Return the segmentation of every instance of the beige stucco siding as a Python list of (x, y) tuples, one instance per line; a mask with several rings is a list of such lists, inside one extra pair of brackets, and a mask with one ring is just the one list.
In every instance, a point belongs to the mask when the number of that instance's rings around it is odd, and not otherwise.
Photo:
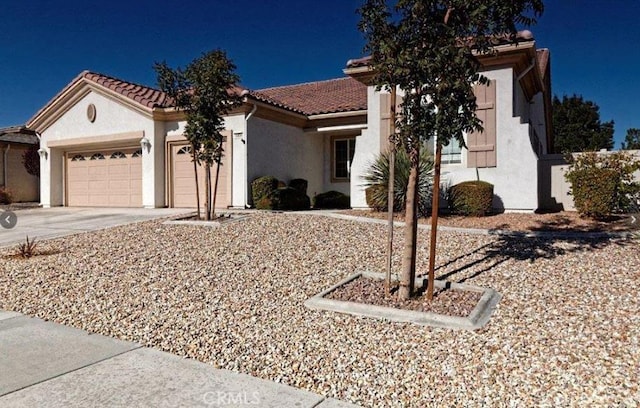
[(249, 183), (260, 176), (271, 175), (287, 183), (293, 178), (302, 178), (308, 180), (308, 188), (307, 193), (311, 199), (314, 195), (324, 191), (322, 170), (323, 163), (324, 136), (316, 134), (306, 134), (302, 129), (260, 118), (254, 117), (248, 121), (248, 140), (247, 144), (248, 152), (248, 177)]
[(479, 179), (494, 184), (494, 207), (513, 211), (535, 211), (538, 207), (538, 159), (532, 146), (530, 134), (529, 123), (520, 116), (514, 116), (514, 113), (523, 115), (533, 123), (544, 122), (544, 118), (537, 118), (531, 117), (531, 112), (518, 83), (516, 83), (512, 68), (505, 68), (483, 72), (483, 74), (496, 83), (496, 113), (497, 117), (496, 140), (497, 166), (492, 168), (465, 168), (467, 150), (463, 149), (462, 164), (448, 165), (442, 165), (443, 181), (449, 185), (454, 185), (462, 181)]

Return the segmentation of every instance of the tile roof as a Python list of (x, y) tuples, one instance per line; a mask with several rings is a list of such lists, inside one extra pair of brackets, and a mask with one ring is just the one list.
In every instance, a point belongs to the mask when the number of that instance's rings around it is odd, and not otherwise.
[[(237, 85), (229, 92), (235, 92), (263, 102), (305, 115), (352, 111), (366, 109), (367, 103), (366, 86), (349, 77), (338, 79), (263, 89), (255, 91), (250, 91)], [(106, 75), (89, 71), (83, 71), (30, 119), (29, 124), (42, 113), (58, 98), (80, 81), (85, 80), (100, 85), (129, 99), (148, 109), (173, 107), (173, 101), (167, 94), (157, 89), (134, 83), (125, 81)]]
[[(364, 57), (353, 59), (348, 60), (346, 64), (346, 68), (356, 68), (365, 66), (369, 65), (371, 60), (371, 56), (364, 56)], [(516, 33), (516, 37), (519, 42), (525, 42), (534, 40), (532, 32), (528, 30), (523, 30)], [(505, 36), (496, 36), (492, 42), (495, 46), (500, 45), (509, 44), (514, 43), (508, 36), (504, 35)]]
[(296, 112), (307, 115), (342, 112), (347, 112), (367, 109), (367, 86), (350, 77), (285, 86), (269, 88), (254, 91), (250, 91), (250, 96), (258, 100)]
[(23, 126), (12, 126), (10, 127), (0, 128), (0, 142), (4, 142), (28, 144), (38, 144), (38, 139), (34, 131)]
[(163, 92), (159, 90), (130, 82), (125, 81), (105, 75), (88, 71), (84, 71), (80, 76), (105, 87), (140, 104), (145, 107), (152, 109), (156, 107), (164, 108), (172, 106), (172, 100)]

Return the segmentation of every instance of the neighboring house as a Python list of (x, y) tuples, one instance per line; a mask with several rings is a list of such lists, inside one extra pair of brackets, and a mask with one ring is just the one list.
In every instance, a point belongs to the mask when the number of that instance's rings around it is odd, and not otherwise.
[[(195, 207), (195, 185), (189, 147), (183, 135), (184, 115), (174, 109), (166, 95), (157, 90), (85, 70), (34, 116), (27, 125), (41, 136), (41, 198), (43, 206), (74, 206)], [(251, 91), (239, 90), (244, 97), (244, 104), (226, 116), (225, 156), (221, 170), (217, 206), (241, 208), (251, 205), (250, 184), (257, 177), (271, 175), (286, 182), (293, 178), (307, 179), (309, 196), (330, 190), (350, 194), (353, 208), (366, 208), (362, 175), (378, 153), (386, 149), (388, 121), (388, 95), (368, 83), (371, 76), (365, 59), (348, 63), (345, 78)], [(534, 39), (522, 37), (519, 45), (504, 44), (496, 47), (497, 55), (481, 58), (484, 74), (493, 81), (487, 92), (482, 91), (481, 114), (485, 121), (486, 134), (468, 136), (469, 152), (456, 146), (448, 147), (443, 168), (450, 183), (479, 178), (495, 184), (496, 207), (532, 211), (538, 208), (538, 158), (549, 151), (551, 147), (549, 54), (547, 50), (536, 51)]]
[(13, 202), (30, 202), (39, 200), (39, 178), (29, 174), (24, 167), (22, 158), (25, 151), (31, 147), (38, 144), (38, 140), (33, 131), (31, 131), (22, 126), (14, 126), (12, 127), (0, 128), (0, 187), (7, 189), (11, 194)]

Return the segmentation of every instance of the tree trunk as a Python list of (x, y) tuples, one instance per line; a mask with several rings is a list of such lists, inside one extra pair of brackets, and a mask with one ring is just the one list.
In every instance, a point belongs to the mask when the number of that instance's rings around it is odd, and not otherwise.
[(210, 164), (206, 162), (205, 167), (205, 220), (210, 221), (210, 208), (211, 186), (211, 181)]
[(215, 208), (217, 195), (219, 178), (219, 173), (221, 165), (221, 161), (217, 161), (216, 166), (215, 182), (214, 184), (212, 200), (211, 213), (211, 218), (215, 220)]
[(198, 173), (197, 168), (198, 164), (196, 160), (196, 151), (194, 146), (193, 145), (191, 146), (192, 150), (192, 158), (194, 167), (194, 171), (196, 187), (196, 192), (197, 214), (197, 219), (200, 220), (201, 218), (200, 204), (199, 187)]
[(405, 223), (405, 238), (402, 262), (402, 273), (400, 281), (399, 294), (399, 298), (405, 300), (410, 298), (414, 291), (414, 286), (416, 267), (416, 253), (417, 223), (417, 188), (419, 176), (419, 143), (414, 143), (409, 154), (411, 163), (411, 167), (407, 189)]
[(388, 230), (387, 253), (387, 268), (385, 284), (385, 290), (387, 295), (390, 295), (391, 287), (392, 264), (394, 225), (394, 194), (395, 172), (395, 143), (394, 139), (395, 129), (396, 107), (396, 93), (395, 86), (391, 85), (390, 112), (389, 155), (389, 169), (388, 192)]
[(427, 294), (427, 298), (430, 302), (433, 299), (435, 274), (436, 241), (437, 237), (437, 227), (438, 219), (440, 184), (442, 146), (437, 142), (434, 170), (434, 174), (432, 200), (431, 231), (430, 232), (430, 249), (428, 271)]

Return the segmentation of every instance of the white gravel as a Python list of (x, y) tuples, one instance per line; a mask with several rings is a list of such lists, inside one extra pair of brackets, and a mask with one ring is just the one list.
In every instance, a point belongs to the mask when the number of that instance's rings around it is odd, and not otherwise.
[[(158, 220), (40, 243), (39, 249), (61, 252), (25, 260), (8, 257), (15, 249), (0, 250), (0, 309), (12, 310), (205, 361), (219, 368), (234, 370), (370, 407), (481, 406), (640, 406), (640, 344), (640, 255), (638, 241), (556, 241), (439, 233), (437, 275), (499, 290), (504, 295), (487, 327), (477, 332), (455, 331), (387, 322), (304, 308), (303, 301), (357, 270), (383, 271), (385, 262), (385, 227), (317, 216), (263, 213), (217, 228), (162, 225)], [(427, 270), (428, 232), (420, 232), (419, 271)], [(398, 268), (402, 234), (399, 228), (395, 263)]]

